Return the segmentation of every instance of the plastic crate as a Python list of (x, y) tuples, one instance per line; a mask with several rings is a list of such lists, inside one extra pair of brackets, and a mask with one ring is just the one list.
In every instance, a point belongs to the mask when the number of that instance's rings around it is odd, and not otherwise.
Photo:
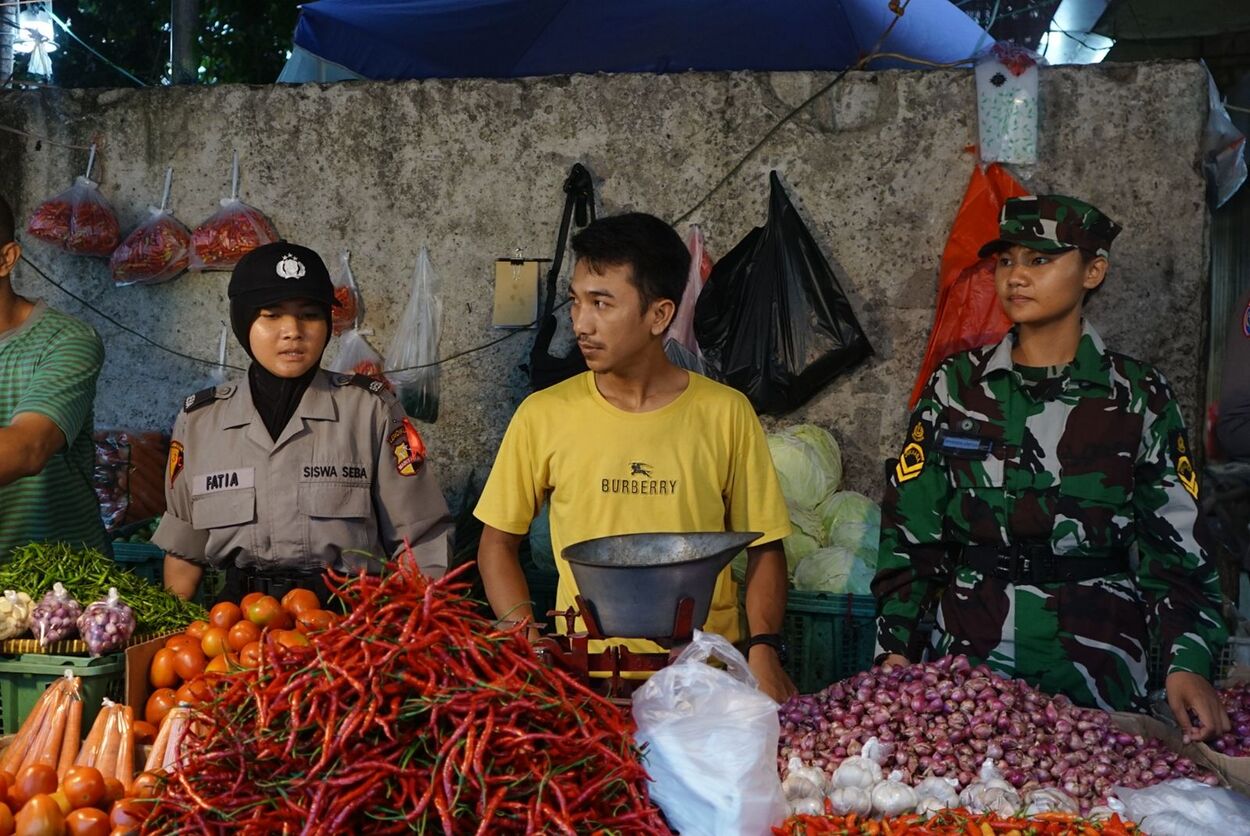
[(156, 586), (163, 587), (163, 570), (165, 551), (150, 543), (134, 543), (114, 541), (113, 546), (114, 561), (127, 570)]
[(26, 654), (13, 658), (0, 659), (0, 711), (3, 721), (3, 733), (7, 735), (16, 733), (45, 689), (69, 669), (81, 679), (81, 692), (83, 699), (83, 730), (90, 729), (105, 697), (117, 702), (124, 701), (125, 671), (124, 653), (116, 653), (95, 658), (33, 654)]
[(790, 656), (784, 666), (800, 693), (810, 694), (872, 666), (876, 637), (876, 602), (873, 596), (806, 592), (790, 589), (788, 593), (783, 632)]

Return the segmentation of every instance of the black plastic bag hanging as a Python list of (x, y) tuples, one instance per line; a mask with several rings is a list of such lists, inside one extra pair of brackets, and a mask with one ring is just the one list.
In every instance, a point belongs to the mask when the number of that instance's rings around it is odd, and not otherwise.
[(791, 203), (775, 171), (770, 174), (770, 206), (766, 226), (755, 228), (715, 265), (697, 303), (695, 322), (697, 339), (711, 370), (724, 382), (747, 395), (758, 413), (784, 414), (803, 404), (838, 375), (874, 353), (833, 271)]

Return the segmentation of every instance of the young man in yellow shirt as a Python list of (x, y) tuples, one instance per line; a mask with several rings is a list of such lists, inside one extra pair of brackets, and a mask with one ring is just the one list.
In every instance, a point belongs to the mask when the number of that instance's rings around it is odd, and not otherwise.
[[(688, 279), (689, 254), (675, 231), (658, 217), (632, 213), (597, 220), (571, 240), (576, 261), (570, 287), (572, 326), (589, 371), (529, 396), (520, 406), (509, 425), (475, 514), (485, 525), (477, 559), (489, 601), (497, 617), (517, 620), (532, 616), (527, 585), (518, 560), (518, 545), (545, 501), (550, 503), (551, 535), (559, 573), (557, 608), (571, 607), (577, 591), (568, 563), (560, 556), (565, 546), (601, 536), (644, 532), (759, 531), (764, 535), (748, 548), (747, 590), (748, 661), (763, 690), (781, 702), (795, 691), (781, 665), (781, 633), (786, 598), (786, 565), (781, 541), (790, 531), (788, 515), (759, 421), (744, 395), (672, 364), (665, 355), (664, 338)], [(719, 576), (705, 629), (738, 641), (737, 588), (728, 569)]]

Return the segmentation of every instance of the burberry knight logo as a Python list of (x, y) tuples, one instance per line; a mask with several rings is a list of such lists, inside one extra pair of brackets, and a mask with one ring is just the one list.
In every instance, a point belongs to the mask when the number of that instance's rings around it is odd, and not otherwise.
[(631, 472), (631, 476), (636, 476), (640, 475), (650, 478), (652, 474), (650, 466), (642, 462), (630, 462)]

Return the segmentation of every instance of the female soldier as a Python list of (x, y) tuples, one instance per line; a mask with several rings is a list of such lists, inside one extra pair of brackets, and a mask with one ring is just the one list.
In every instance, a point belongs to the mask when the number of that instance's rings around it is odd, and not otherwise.
[(424, 446), (394, 396), (370, 377), (331, 374), (318, 367), (330, 334), (333, 286), (323, 261), (313, 250), (282, 241), (257, 248), (238, 261), (228, 286), (232, 330), (253, 361), (243, 383), (207, 389), (187, 398), (174, 426), (166, 483), (167, 510), (152, 541), (165, 550), (165, 585), (183, 598), (193, 595), (205, 564), (227, 569), (224, 597), (234, 601), (251, 590), (280, 596), (298, 585), (327, 595), (321, 576), (326, 566), (349, 572), (378, 568), (381, 559), (395, 555), (408, 543), (422, 572), (438, 578), (448, 566), (450, 515), (435, 477), (424, 464)]
[(1070, 197), (1043, 195), (1008, 200), (1002, 212), (999, 238), (985, 246), (980, 255), (998, 254), (995, 278), (998, 297), (1014, 327), (1001, 342), (954, 356), (940, 365), (918, 403), (886, 491), (877, 577), (879, 660), (892, 665), (918, 659), (925, 641), (916, 631), (918, 617), (937, 600), (938, 651), (969, 656), (1008, 676), (1022, 678), (1051, 693), (1064, 693), (1078, 703), (1112, 710), (1144, 707), (1150, 634), (1160, 637), (1169, 702), (1188, 736), (1203, 737), (1226, 730), (1228, 720), (1208, 679), (1226, 634), (1216, 571), (1193, 536), (1198, 485), (1180, 411), (1160, 371), (1107, 349), (1082, 314), (1084, 297), (1103, 283), (1110, 245), (1120, 228), (1096, 208)]

